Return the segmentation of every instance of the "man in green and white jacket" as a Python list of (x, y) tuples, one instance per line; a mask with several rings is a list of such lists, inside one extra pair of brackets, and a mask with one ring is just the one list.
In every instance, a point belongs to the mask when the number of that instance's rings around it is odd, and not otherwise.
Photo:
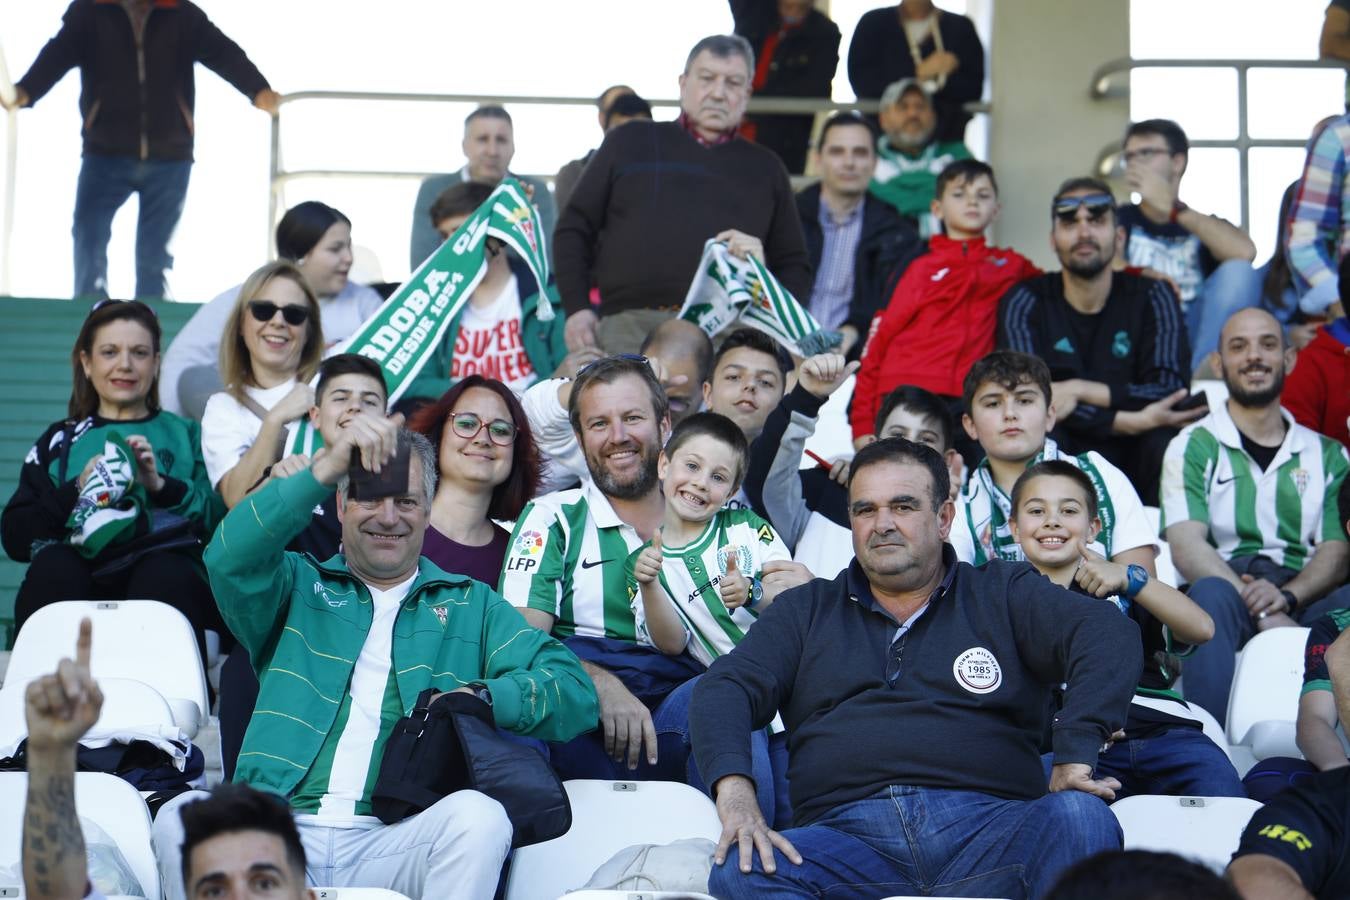
[[(419, 556), (435, 486), (436, 454), (424, 437), (405, 433), (413, 448), (407, 491), (377, 500), (354, 500), (347, 493), (347, 472), (355, 449), (369, 469), (392, 456), (400, 433), (393, 421), (365, 415), (354, 420), (331, 451), (319, 455), (308, 470), (265, 485), (226, 516), (206, 552), (207, 569), (223, 616), (248, 652), (260, 682), (258, 701), (240, 753), (234, 780), (287, 797), (297, 817), (312, 885), (384, 887), (415, 897), (428, 895), (426, 884), (455, 885), (456, 896), (491, 898), (510, 843), (511, 825), (499, 802), (467, 789), (444, 798), (422, 813), (388, 827), (371, 815), (371, 795), (391, 728), (426, 688), (473, 693), (490, 705), (498, 728), (546, 741), (566, 740), (595, 726), (599, 712), (594, 688), (570, 650), (535, 628), (493, 590), (464, 576), (448, 574)], [(281, 548), (310, 522), (312, 508), (337, 486), (344, 552), (322, 562)], [(157, 817), (155, 842), (166, 885), (173, 885), (182, 828), (174, 805)]]

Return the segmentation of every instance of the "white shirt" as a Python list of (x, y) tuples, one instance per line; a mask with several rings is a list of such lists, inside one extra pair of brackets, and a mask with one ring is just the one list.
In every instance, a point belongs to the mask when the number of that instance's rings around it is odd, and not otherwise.
[[(225, 474), (235, 466), (253, 445), (261, 428), (262, 420), (227, 392), (212, 394), (208, 400), (202, 418), (202, 451), (211, 485), (216, 487)], [(293, 389), (298, 381), (291, 379), (284, 383), (269, 389), (245, 387), (244, 392), (262, 407), (269, 410)]]
[(487, 306), (475, 307), (471, 301), (464, 307), (455, 341), (449, 376), (453, 382), (472, 374), (477, 374), (503, 382), (519, 396), (539, 379), (524, 349), (521, 330), (522, 307), (517, 277), (512, 274), (495, 299)]

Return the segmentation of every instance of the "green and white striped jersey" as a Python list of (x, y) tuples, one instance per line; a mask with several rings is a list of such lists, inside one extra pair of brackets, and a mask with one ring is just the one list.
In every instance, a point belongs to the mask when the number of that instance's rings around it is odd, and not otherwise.
[(606, 496), (589, 480), (580, 488), (543, 495), (526, 506), (516, 525), (500, 579), (499, 593), (517, 607), (536, 609), (556, 616), (554, 635), (561, 638), (575, 635), (639, 641), (629, 600), (625, 568), (628, 556), (645, 543), (633, 527), (620, 520)]
[[(748, 578), (759, 577), (764, 563), (771, 560), (791, 560), (791, 554), (770, 524), (749, 510), (721, 509), (696, 539), (683, 546), (662, 546), (664, 560), (659, 580), (690, 635), (688, 649), (691, 655), (706, 666), (735, 647), (758, 616), (744, 605), (730, 613), (723, 603), (718, 588), (726, 569), (726, 561), (732, 552), (736, 554), (738, 570)], [(642, 597), (634, 573), (639, 547), (630, 554), (625, 568), (632, 611), (640, 639), (649, 644)]]
[(1241, 437), (1225, 403), (1213, 408), (1208, 415), (1184, 429), (1170, 442), (1165, 456), (1160, 490), (1162, 528), (1181, 521), (1196, 520), (1208, 524), (1207, 540), (1224, 559), (1259, 554), (1290, 570), (1301, 571), (1318, 542), (1346, 540), (1337, 509), (1337, 494), (1350, 466), (1345, 449), (1335, 441), (1298, 424), (1287, 410), (1280, 409), (1287, 426), (1285, 438), (1270, 466), (1263, 472), (1241, 446)]
[[(1046, 460), (1060, 460), (1073, 464), (1087, 475), (1096, 489), (1098, 513), (1103, 527), (1090, 548), (1108, 558), (1138, 547), (1157, 548), (1156, 536), (1138, 494), (1124, 473), (1095, 451), (1074, 455), (1062, 452), (1054, 440), (1047, 437), (1043, 449), (1027, 466)], [(1006, 561), (1025, 561), (1025, 554), (1012, 535), (1008, 520), (1011, 514), (1011, 500), (995, 483), (987, 461), (983, 460), (968, 475), (956, 502), (956, 515), (948, 538), (960, 560), (978, 566), (996, 558)]]

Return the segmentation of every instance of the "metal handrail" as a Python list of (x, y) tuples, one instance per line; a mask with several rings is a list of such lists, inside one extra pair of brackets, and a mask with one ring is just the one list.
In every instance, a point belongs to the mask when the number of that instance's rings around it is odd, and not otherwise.
[[(1234, 69), (1237, 73), (1238, 135), (1234, 140), (1199, 139), (1189, 141), (1190, 148), (1209, 148), (1236, 149), (1239, 154), (1240, 201), (1240, 227), (1249, 231), (1249, 182), (1250, 172), (1249, 151), (1254, 148), (1305, 148), (1308, 135), (1291, 138), (1252, 138), (1248, 133), (1248, 96), (1247, 73), (1254, 69), (1344, 69), (1345, 63), (1324, 60), (1238, 59), (1136, 59), (1123, 58), (1110, 61), (1097, 68), (1093, 74), (1089, 89), (1090, 95), (1097, 100), (1128, 96), (1128, 85), (1119, 84), (1113, 76), (1145, 68)], [(1098, 155), (1096, 170), (1105, 176), (1115, 169), (1120, 153), (1119, 148), (1105, 149)]]
[[(319, 100), (375, 102), (407, 102), (511, 105), (529, 105), (594, 107), (595, 100), (589, 97), (496, 95), (490, 94), (444, 94), (315, 90), (289, 93), (281, 96), (281, 109), (288, 103)], [(321, 168), (284, 170), (281, 159), (281, 115), (272, 118), (269, 169), (269, 237), (277, 221), (286, 182), (299, 177), (324, 177), (370, 179), (422, 179), (439, 172), (377, 170), (352, 170)], [(878, 100), (859, 100), (849, 103), (836, 103), (824, 98), (751, 97), (748, 107), (749, 113), (792, 114), (814, 114), (850, 110), (871, 114), (879, 110)], [(679, 108), (679, 98), (647, 99), (653, 108)], [(988, 103), (969, 103), (964, 107), (970, 113), (989, 113)], [(554, 173), (522, 173), (549, 181)]]
[[(289, 93), (281, 96), (280, 109), (291, 103), (309, 101), (408, 102), (447, 104), (454, 103), (480, 105), (489, 104), (517, 106), (528, 105), (594, 107), (594, 98), (562, 96), (420, 93), (310, 90)], [(320, 177), (374, 179), (423, 179), (438, 172), (359, 170), (319, 168), (287, 170), (282, 166), (281, 141), (282, 115), (272, 117), (270, 137), (268, 234), (269, 248), (273, 229), (278, 220), (284, 189), (288, 182), (298, 177)], [(748, 108), (751, 113), (784, 113), (815, 114), (823, 111), (852, 110), (875, 114), (879, 106), (875, 99), (843, 104), (820, 98), (752, 97)], [(653, 108), (678, 108), (679, 100), (674, 98), (647, 99)], [(554, 173), (520, 173), (550, 180)]]

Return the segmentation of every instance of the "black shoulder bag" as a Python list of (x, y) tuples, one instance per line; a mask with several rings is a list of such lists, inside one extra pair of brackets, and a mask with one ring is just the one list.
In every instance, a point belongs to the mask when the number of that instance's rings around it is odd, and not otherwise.
[(568, 832), (572, 819), (570, 805), (562, 784), (544, 757), (536, 749), (499, 736), (487, 702), (465, 693), (448, 693), (430, 705), (435, 689), (422, 691), (411, 714), (398, 720), (386, 744), (377, 781), (372, 794), (372, 812), (387, 825), (424, 811), (442, 798), (462, 789), (478, 790), (502, 804), (513, 826), (512, 848), (544, 842)]

